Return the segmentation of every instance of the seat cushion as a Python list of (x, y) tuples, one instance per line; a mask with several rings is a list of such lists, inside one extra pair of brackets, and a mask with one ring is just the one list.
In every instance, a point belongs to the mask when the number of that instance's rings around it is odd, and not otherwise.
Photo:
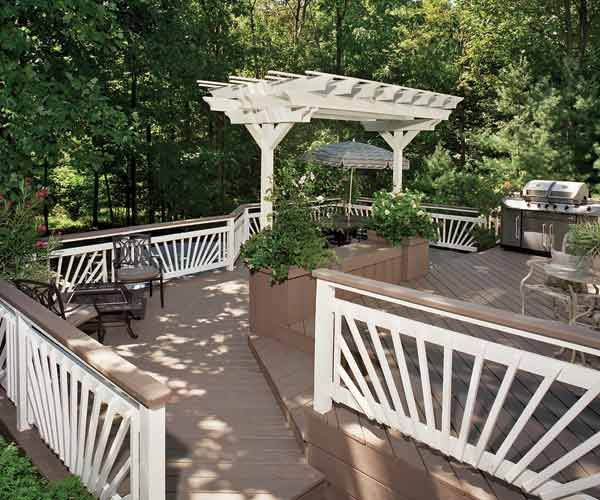
[(117, 280), (121, 282), (140, 282), (152, 280), (157, 278), (160, 274), (159, 270), (155, 266), (147, 266), (129, 267), (121, 268), (117, 270)]
[(65, 313), (66, 320), (73, 325), (77, 327), (91, 320), (96, 318), (98, 315), (96, 310), (93, 305), (77, 305), (75, 306), (68, 307)]

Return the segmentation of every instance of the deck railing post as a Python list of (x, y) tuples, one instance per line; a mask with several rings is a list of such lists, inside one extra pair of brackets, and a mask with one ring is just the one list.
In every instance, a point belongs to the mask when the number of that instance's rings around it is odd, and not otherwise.
[[(166, 436), (165, 407), (151, 409), (141, 406), (139, 413), (139, 494), (139, 499), (144, 500), (164, 500), (166, 488), (166, 449), (165, 442)], [(133, 468), (137, 464), (132, 464)]]
[(236, 257), (235, 252), (235, 220), (236, 219), (232, 218), (227, 221), (227, 229), (228, 227), (227, 236), (227, 270), (232, 271), (234, 270)]
[(250, 236), (250, 219), (249, 210), (247, 206), (244, 210), (243, 221), (244, 219), (243, 234), (243, 243), (249, 240)]
[(325, 413), (331, 410), (332, 406), (334, 338), (335, 289), (330, 283), (317, 279), (316, 290), (315, 339), (314, 397), (313, 406), (316, 412)]
[(16, 352), (13, 359), (16, 364), (15, 368), (16, 380), (16, 396), (15, 400), (17, 423), (17, 430), (20, 432), (31, 429), (29, 411), (29, 406), (27, 394), (27, 347), (29, 332), (29, 327), (24, 320), (20, 313), (16, 313), (15, 329), (13, 335), (12, 343)]

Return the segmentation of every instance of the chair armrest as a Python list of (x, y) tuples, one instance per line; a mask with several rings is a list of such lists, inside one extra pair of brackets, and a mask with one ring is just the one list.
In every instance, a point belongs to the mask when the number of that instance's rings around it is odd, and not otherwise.
[(526, 264), (529, 268), (536, 267), (546, 264), (550, 263), (550, 259), (543, 257), (533, 257), (535, 258), (528, 259), (526, 263)]

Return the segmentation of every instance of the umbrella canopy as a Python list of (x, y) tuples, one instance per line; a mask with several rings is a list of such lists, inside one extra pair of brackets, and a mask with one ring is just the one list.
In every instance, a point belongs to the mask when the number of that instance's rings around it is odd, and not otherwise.
[[(343, 167), (353, 169), (380, 169), (391, 168), (393, 161), (393, 153), (389, 150), (364, 143), (352, 141), (343, 142), (322, 146), (306, 153), (303, 157), (304, 160), (335, 167)], [(403, 158), (403, 170), (409, 169), (409, 161)]]

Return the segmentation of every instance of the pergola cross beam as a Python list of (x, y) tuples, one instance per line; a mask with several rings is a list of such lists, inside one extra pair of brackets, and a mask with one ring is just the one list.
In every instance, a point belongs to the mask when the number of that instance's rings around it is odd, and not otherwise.
[(304, 75), (270, 70), (264, 79), (232, 76), (229, 83), (202, 80), (197, 82), (200, 86), (208, 89), (210, 96), (203, 97), (212, 110), (224, 112), (233, 124), (244, 124), (261, 149), (261, 222), (266, 225), (272, 209), (271, 202), (267, 200), (272, 184), (274, 150), (295, 123), (306, 123), (316, 118), (321, 119), (360, 121), (366, 130), (380, 133), (394, 151), (394, 191), (400, 191), (402, 184), (402, 161), (404, 148), (423, 130), (434, 130), (435, 126), (443, 120), (447, 120), (462, 98), (446, 94), (357, 78), (314, 71), (306, 71)]

